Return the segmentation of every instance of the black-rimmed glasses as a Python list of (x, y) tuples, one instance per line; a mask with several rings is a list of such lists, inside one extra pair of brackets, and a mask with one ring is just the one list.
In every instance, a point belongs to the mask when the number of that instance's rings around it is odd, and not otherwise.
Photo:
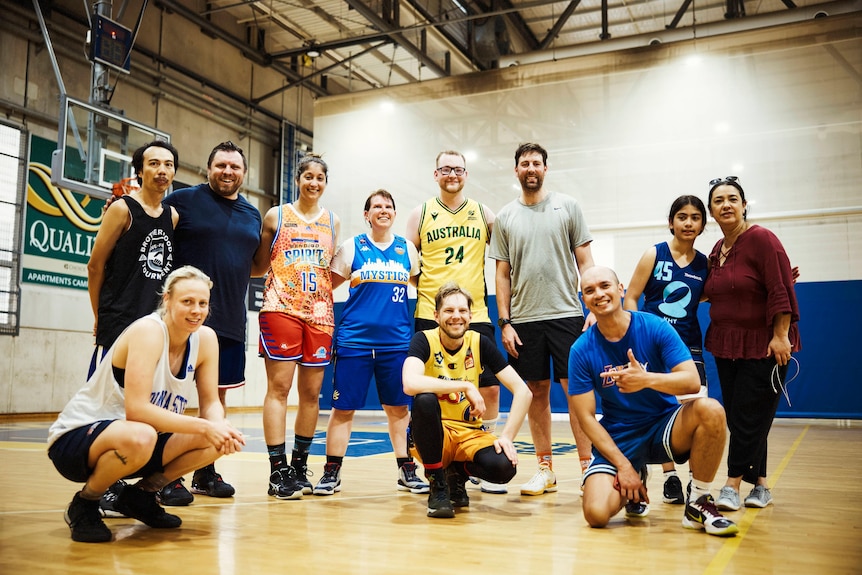
[(464, 175), (466, 172), (466, 168), (462, 167), (442, 166), (437, 168), (437, 170), (441, 175), (448, 176), (452, 174), (459, 177)]

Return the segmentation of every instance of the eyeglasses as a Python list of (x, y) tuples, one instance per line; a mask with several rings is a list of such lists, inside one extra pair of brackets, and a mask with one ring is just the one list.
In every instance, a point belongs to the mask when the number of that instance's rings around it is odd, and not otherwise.
[(462, 167), (442, 166), (437, 168), (437, 170), (441, 175), (448, 176), (452, 174), (459, 177), (464, 175), (466, 172), (466, 168)]
[(720, 185), (727, 184), (737, 186), (739, 185), (738, 180), (740, 179), (736, 176), (728, 176), (724, 178), (715, 178), (709, 181), (710, 190)]

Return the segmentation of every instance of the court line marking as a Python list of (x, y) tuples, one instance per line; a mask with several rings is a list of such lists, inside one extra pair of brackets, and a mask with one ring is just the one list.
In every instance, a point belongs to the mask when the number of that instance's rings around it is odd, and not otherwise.
[[(738, 523), (739, 531), (738, 535), (727, 540), (704, 571), (704, 575), (719, 575), (723, 573), (743, 541), (747, 532), (757, 517), (759, 509), (753, 508), (746, 508), (746, 512)], [(809, 429), (811, 425), (806, 425), (785, 455), (775, 472), (770, 478), (773, 489), (778, 483), (781, 475), (791, 460)]]

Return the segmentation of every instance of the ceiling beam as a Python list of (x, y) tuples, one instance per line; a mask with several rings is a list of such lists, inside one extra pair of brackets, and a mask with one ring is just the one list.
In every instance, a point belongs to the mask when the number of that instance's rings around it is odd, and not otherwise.
[[(279, 62), (275, 62), (269, 54), (255, 49), (247, 43), (237, 38), (215, 25), (207, 19), (200, 16), (177, 0), (156, 0), (156, 4), (181, 16), (200, 27), (201, 29), (227, 43), (241, 52), (246, 58), (259, 65), (266, 67), (271, 67), (283, 75), (289, 80), (294, 82), (304, 80), (299, 73)], [(330, 93), (312, 82), (301, 82), (304, 87), (319, 96), (326, 96)]]
[(391, 36), (394, 41), (422, 64), (436, 74), (442, 77), (450, 75), (448, 71), (437, 63), (418, 47), (411, 42), (398, 30), (400, 25), (390, 23), (379, 16), (374, 9), (365, 4), (362, 0), (345, 0), (346, 3), (358, 13), (366, 19), (378, 30)]
[(560, 32), (571, 16), (579, 4), (581, 0), (572, 0), (567, 6), (560, 17), (546, 36), (539, 44), (539, 49), (547, 49)]

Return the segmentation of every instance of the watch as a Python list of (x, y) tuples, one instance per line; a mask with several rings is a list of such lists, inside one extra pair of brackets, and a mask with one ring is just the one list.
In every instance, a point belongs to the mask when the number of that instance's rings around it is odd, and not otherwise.
[(502, 329), (505, 325), (511, 325), (512, 323), (511, 319), (507, 318), (499, 318), (497, 322), (499, 327)]

